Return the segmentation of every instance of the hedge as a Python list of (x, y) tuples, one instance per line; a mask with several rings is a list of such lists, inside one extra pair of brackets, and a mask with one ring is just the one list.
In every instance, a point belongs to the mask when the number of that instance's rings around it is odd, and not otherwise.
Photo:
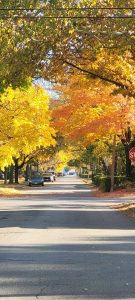
[(100, 176), (100, 183), (99, 187), (102, 191), (106, 192), (110, 192), (111, 186), (111, 178), (106, 176), (102, 176), (101, 178)]
[[(98, 174), (93, 174), (92, 177), (92, 182), (102, 190), (102, 191), (109, 192), (111, 187), (111, 178), (110, 176), (106, 176), (100, 173)], [(126, 177), (124, 176), (115, 176), (114, 179), (114, 185), (117, 187), (123, 185), (125, 180), (126, 180)]]

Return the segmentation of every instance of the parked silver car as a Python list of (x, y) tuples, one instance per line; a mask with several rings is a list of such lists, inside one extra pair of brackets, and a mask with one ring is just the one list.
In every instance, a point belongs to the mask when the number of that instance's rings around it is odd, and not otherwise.
[(49, 172), (52, 173), (54, 180), (55, 182), (56, 180), (56, 173), (53, 171)]
[(50, 172), (46, 172), (42, 174), (44, 181), (48, 181), (53, 182), (54, 181), (54, 177), (52, 173)]

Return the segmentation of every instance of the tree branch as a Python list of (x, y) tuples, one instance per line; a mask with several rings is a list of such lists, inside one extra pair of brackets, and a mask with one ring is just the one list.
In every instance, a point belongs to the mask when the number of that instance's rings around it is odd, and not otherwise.
[(83, 69), (83, 68), (76, 65), (71, 62), (62, 59), (63, 62), (70, 66), (71, 66), (76, 69), (82, 72), (90, 75), (94, 78), (98, 78), (102, 80), (113, 84), (121, 88), (128, 90), (131, 89), (128, 86), (120, 82), (118, 82), (116, 81), (103, 76), (95, 73), (89, 70)]

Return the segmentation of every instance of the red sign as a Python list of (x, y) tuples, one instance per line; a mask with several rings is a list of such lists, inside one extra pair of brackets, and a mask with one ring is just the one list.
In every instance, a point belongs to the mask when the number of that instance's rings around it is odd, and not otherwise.
[(133, 147), (129, 152), (129, 159), (134, 162), (135, 162), (135, 147)]

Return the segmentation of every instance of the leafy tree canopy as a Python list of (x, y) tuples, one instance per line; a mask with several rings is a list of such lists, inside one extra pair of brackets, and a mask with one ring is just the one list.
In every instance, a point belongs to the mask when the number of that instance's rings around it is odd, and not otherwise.
[(55, 145), (55, 142), (54, 138), (55, 132), (51, 125), (51, 117), (49, 109), (49, 101), (48, 97), (43, 89), (37, 86), (31, 86), (27, 91), (18, 89), (19, 88), (13, 89), (10, 87), (7, 88), (0, 98), (0, 158), (0, 167), (3, 168), (9, 165), (13, 162), (13, 158), (17, 158), (28, 156), (42, 146), (46, 148), (51, 145)]
[(113, 94), (113, 86), (105, 85), (98, 80), (95, 84), (94, 80), (90, 80), (84, 76), (79, 77), (81, 79), (78, 83), (78, 77), (73, 75), (68, 82), (67, 86), (58, 86), (58, 88), (61, 92), (61, 99), (58, 106), (53, 110), (54, 122), (55, 128), (60, 131), (68, 140), (81, 141), (82, 145), (86, 145), (98, 139), (102, 139), (104, 137), (110, 139), (110, 135), (111, 136), (116, 133), (121, 135), (129, 124), (132, 128), (133, 132), (135, 131), (135, 123), (133, 111), (134, 107), (134, 99), (130, 97), (123, 97), (123, 95)]
[(135, 3), (131, 0), (129, 1), (121, 0), (119, 4), (116, 0), (102, 1), (104, 0), (93, 0), (90, 4), (88, 0), (46, 1), (33, 0), (17, 1), (2, 0), (0, 6), (1, 29), (0, 38), (1, 45), (0, 58), (0, 75), (1, 87), (12, 83), (13, 86), (20, 85), (24, 85), (29, 77), (40, 76), (50, 80), (66, 82), (67, 78), (71, 73), (78, 74), (84, 74), (91, 78), (98, 79), (113, 84), (119, 88), (119, 92), (123, 92), (126, 94), (134, 95), (134, 31), (133, 33), (134, 12), (133, 7)]

